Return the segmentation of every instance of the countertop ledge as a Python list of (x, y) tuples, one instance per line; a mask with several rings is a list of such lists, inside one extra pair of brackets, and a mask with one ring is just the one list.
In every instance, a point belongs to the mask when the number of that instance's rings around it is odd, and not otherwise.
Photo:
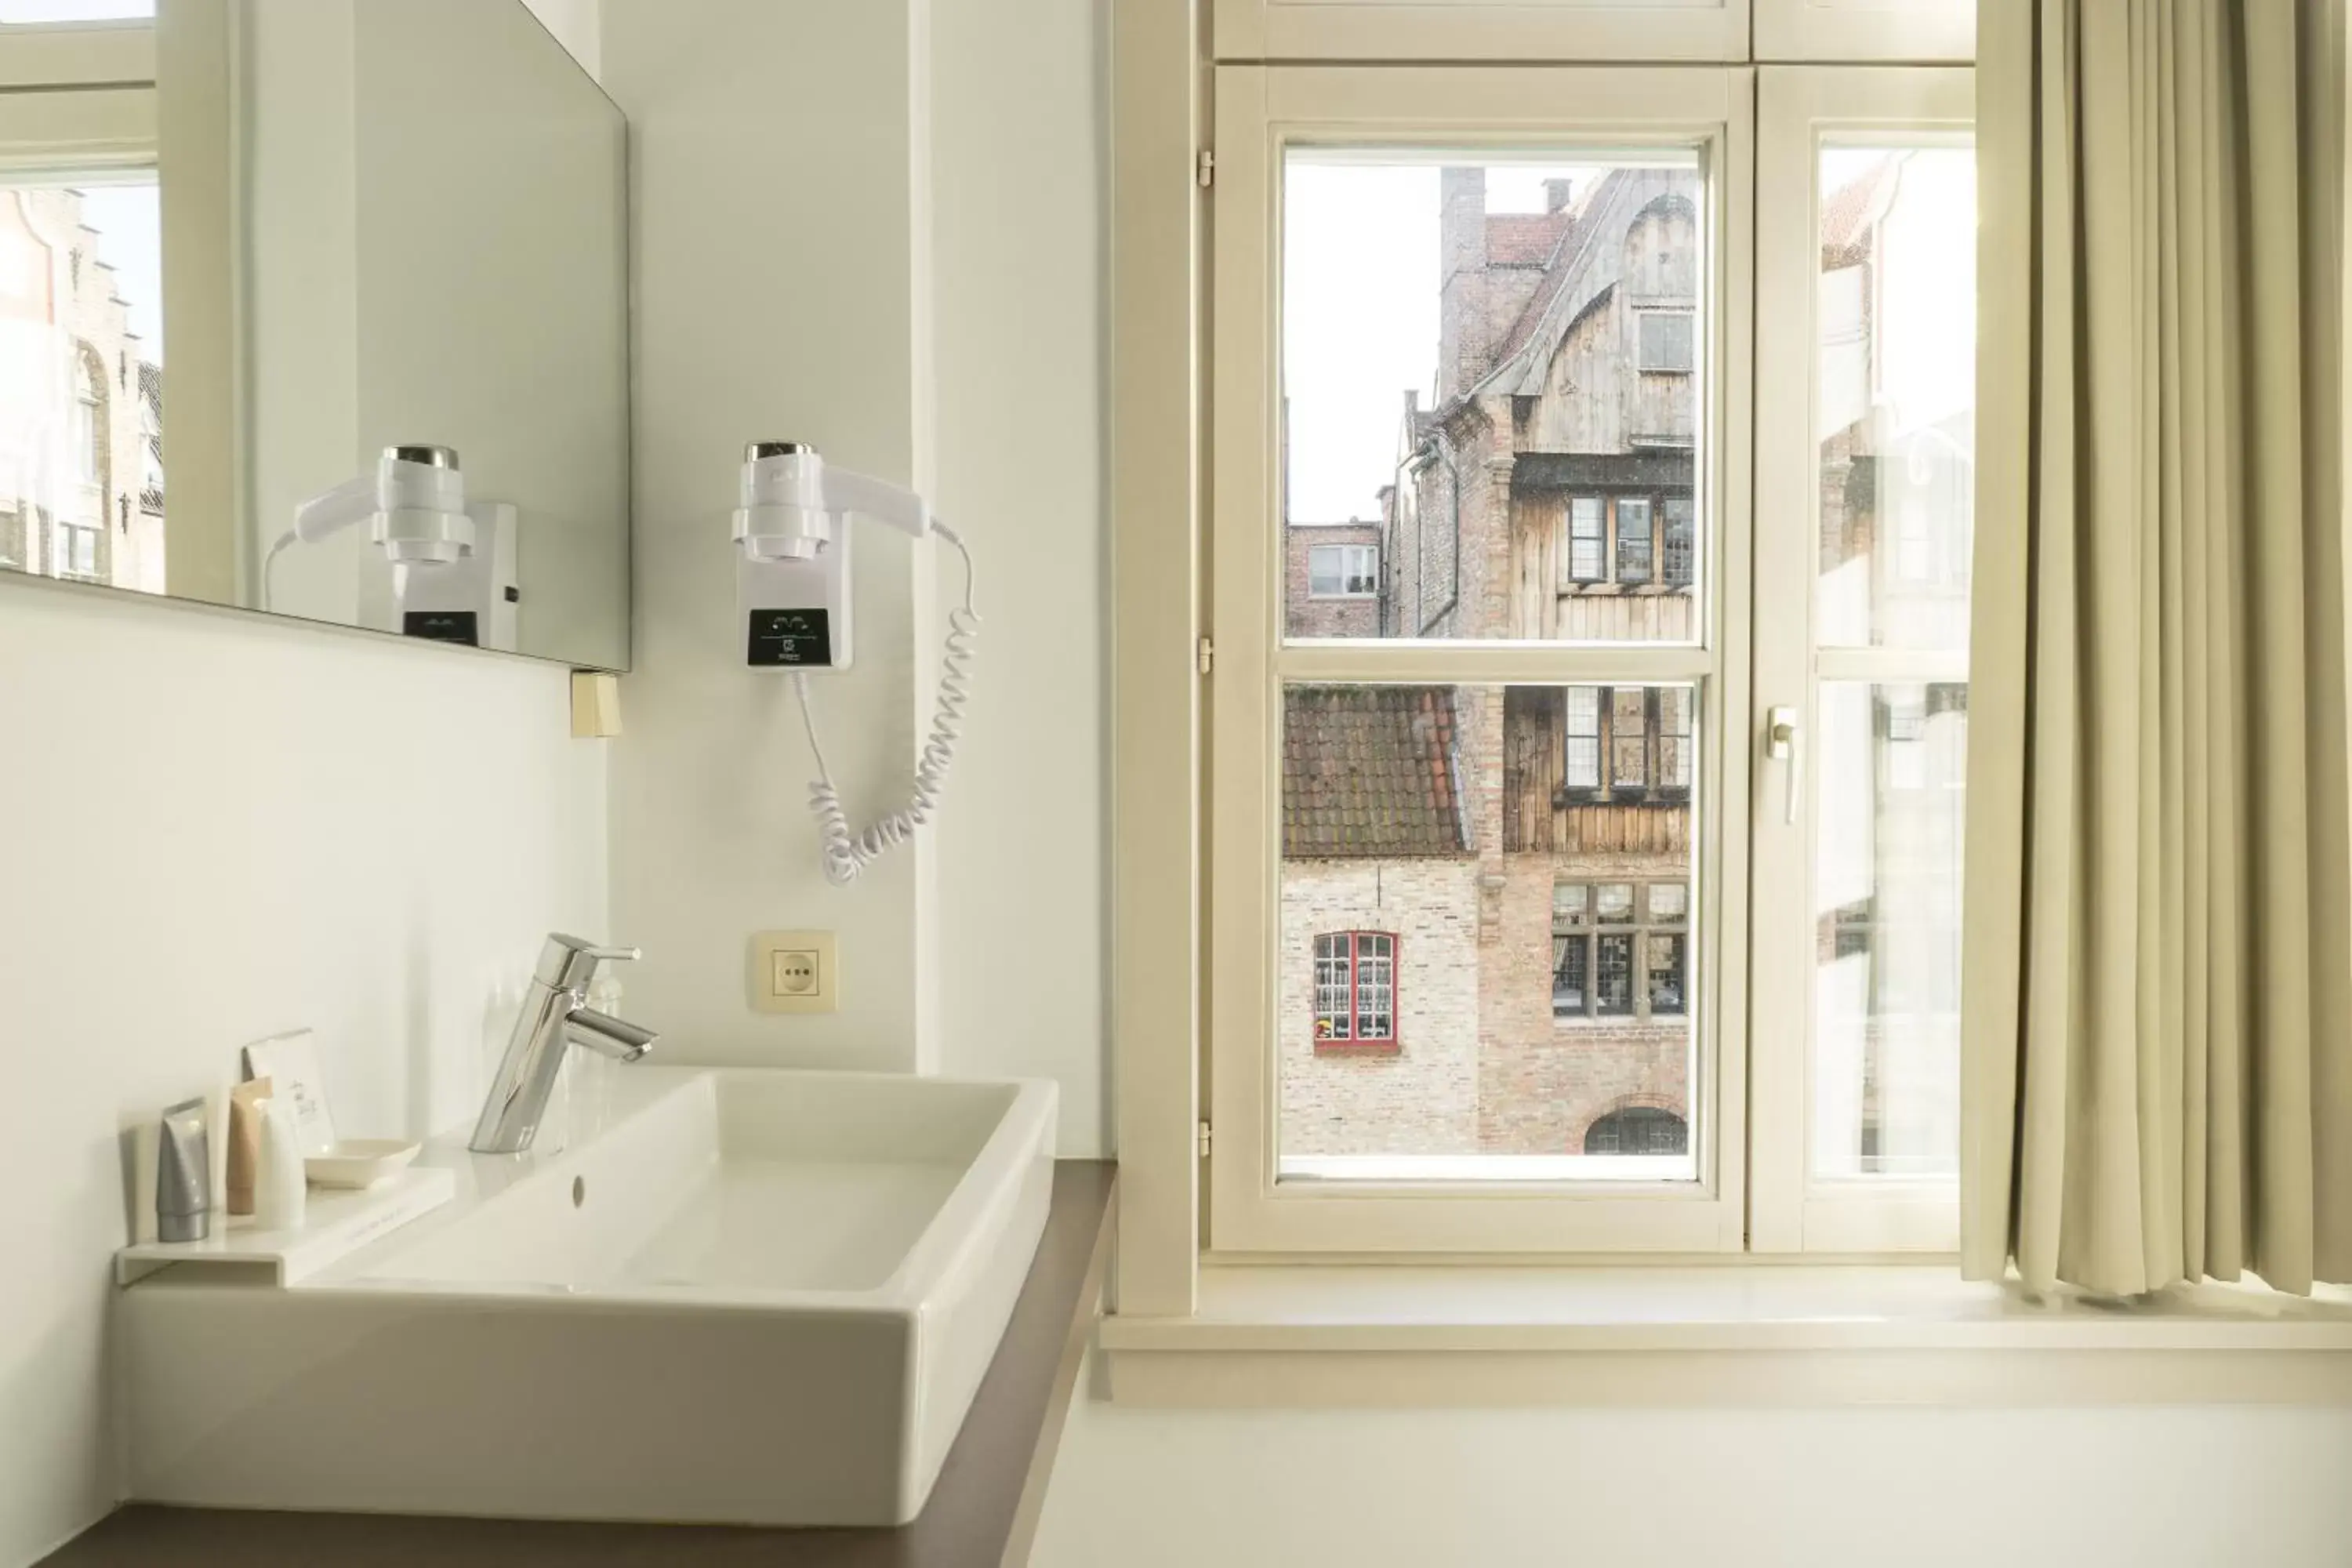
[(922, 1515), (902, 1528), (777, 1530), (314, 1513), (252, 1512), (126, 1505), (43, 1562), (46, 1568), (125, 1568), (153, 1563), (189, 1568), (258, 1563), (316, 1563), (370, 1568), (430, 1563), (454, 1568), (964, 1568), (1025, 1563), (1084, 1352), (1093, 1335), (1109, 1255), (1116, 1165), (1108, 1162), (1057, 1162), (1047, 1226), (1013, 1313)]
[(1151, 1405), (1302, 1405), (2272, 1403), (2352, 1405), (2352, 1292), (2329, 1288), (2309, 1300), (2248, 1287), (2204, 1284), (2125, 1304), (1961, 1281), (1949, 1266), (1494, 1267), (1231, 1266), (1203, 1268), (1197, 1311), (1190, 1317), (1108, 1317), (1100, 1329), (1114, 1400)]

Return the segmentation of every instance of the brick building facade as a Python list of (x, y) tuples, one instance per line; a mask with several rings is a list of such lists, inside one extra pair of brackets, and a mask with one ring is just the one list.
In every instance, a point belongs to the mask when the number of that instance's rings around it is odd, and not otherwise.
[(1318, 637), (1370, 637), (1381, 636), (1381, 561), (1383, 528), (1380, 522), (1351, 520), (1344, 523), (1292, 525), (1286, 530), (1285, 574), (1286, 603), (1294, 606), (1289, 618), (1293, 636)]

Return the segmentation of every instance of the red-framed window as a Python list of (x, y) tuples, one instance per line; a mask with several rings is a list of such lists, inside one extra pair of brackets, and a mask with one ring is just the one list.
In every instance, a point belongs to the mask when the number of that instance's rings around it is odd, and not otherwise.
[(1398, 1039), (1397, 935), (1391, 932), (1345, 931), (1318, 934), (1315, 939), (1315, 1041), (1319, 1046), (1394, 1046)]

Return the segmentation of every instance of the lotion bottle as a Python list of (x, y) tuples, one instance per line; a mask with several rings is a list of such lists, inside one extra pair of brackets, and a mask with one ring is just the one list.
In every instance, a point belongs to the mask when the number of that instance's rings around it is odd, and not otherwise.
[(262, 1230), (300, 1229), (306, 1222), (307, 1184), (296, 1106), (282, 1096), (261, 1101), (261, 1133), (258, 1167), (255, 1184), (254, 1222)]

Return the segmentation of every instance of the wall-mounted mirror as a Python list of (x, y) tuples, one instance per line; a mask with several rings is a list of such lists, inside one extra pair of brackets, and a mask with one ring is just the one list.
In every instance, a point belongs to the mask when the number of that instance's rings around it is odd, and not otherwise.
[(0, 570), (617, 669), (629, 658), (625, 120), (522, 0), (0, 0)]

